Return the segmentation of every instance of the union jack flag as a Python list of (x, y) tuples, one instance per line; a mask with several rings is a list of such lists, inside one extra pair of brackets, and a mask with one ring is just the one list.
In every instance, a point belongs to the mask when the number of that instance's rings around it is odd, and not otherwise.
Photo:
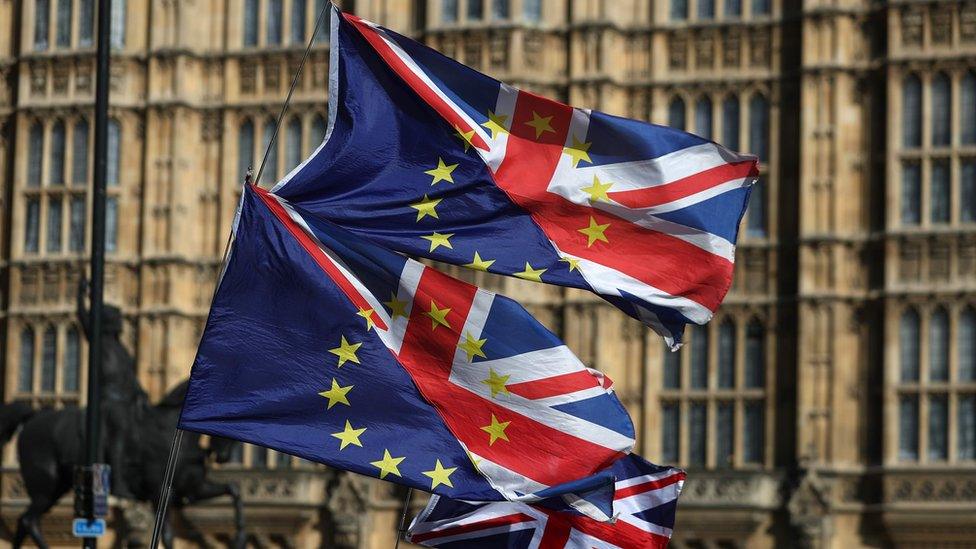
[(593, 291), (662, 334), (674, 349), (680, 344), (684, 324), (708, 322), (730, 287), (738, 226), (758, 172), (756, 158), (728, 150), (708, 140), (677, 130), (570, 106), (501, 83), (394, 32), (354, 16), (334, 11), (331, 53), (330, 119), (325, 141), (311, 157), (275, 186), (274, 192), (311, 212), (402, 252), (510, 276)]
[(617, 477), (614, 505), (615, 519), (610, 522), (599, 522), (583, 516), (553, 510), (539, 504), (509, 503), (468, 503), (434, 495), (424, 510), (411, 524), (407, 539), (422, 545), (441, 548), (492, 549), (503, 547), (514, 549), (554, 549), (665, 548), (671, 536), (677, 500), (685, 478), (684, 471), (653, 465), (633, 454), (615, 464), (613, 470)]

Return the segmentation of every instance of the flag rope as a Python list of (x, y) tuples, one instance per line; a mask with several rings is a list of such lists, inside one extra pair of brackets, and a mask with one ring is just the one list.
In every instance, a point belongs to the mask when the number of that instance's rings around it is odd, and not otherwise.
[(404, 536), (405, 532), (405, 524), (411, 498), (413, 488), (408, 487), (405, 498), (403, 511), (401, 517), (394, 549), (398, 549), (400, 541)]

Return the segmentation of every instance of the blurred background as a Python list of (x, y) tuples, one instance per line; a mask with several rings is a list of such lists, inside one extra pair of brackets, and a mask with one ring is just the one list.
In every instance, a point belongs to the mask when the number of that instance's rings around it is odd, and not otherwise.
[[(521, 300), (589, 365), (609, 373), (638, 428), (638, 451), (652, 461), (686, 467), (690, 475), (680, 502), (673, 546), (684, 548), (788, 547), (968, 547), (976, 541), (976, 1), (758, 0), (343, 0), (340, 7), (425, 42), (445, 54), (511, 84), (580, 106), (679, 127), (760, 157), (762, 177), (740, 231), (734, 287), (712, 323), (692, 331), (682, 352), (669, 354), (658, 337), (589, 294), (451, 268), (453, 273)], [(259, 162), (324, 0), (113, 0), (106, 301), (124, 310), (123, 340), (137, 360), (139, 379), (155, 399), (188, 376), (245, 171)], [(0, 361), (4, 401), (26, 400), (39, 407), (84, 403), (87, 350), (74, 313), (77, 279), (87, 266), (94, 92), (93, 0), (0, 0)], [(340, 472), (248, 445), (214, 475), (242, 483), (250, 543), (257, 547), (391, 548), (405, 493), (394, 485)], [(329, 30), (321, 28), (261, 182), (267, 187), (310, 154), (326, 134)], [(212, 544), (225, 543), (234, 529), (227, 501), (187, 508), (177, 522), (198, 528)], [(9, 530), (27, 503), (12, 443), (3, 450), (0, 517)], [(153, 518), (148, 506), (117, 501), (111, 523), (116, 544), (145, 540)], [(49, 542), (70, 546), (70, 497), (43, 521)], [(413, 512), (426, 498), (415, 494)]]

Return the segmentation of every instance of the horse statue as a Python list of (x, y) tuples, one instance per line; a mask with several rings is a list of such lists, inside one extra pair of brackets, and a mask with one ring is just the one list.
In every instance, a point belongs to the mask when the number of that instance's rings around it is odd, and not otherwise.
[[(175, 388), (156, 405), (151, 405), (134, 373), (134, 362), (119, 340), (121, 329), (121, 313), (117, 308), (106, 306), (106, 320), (103, 336), (106, 340), (101, 366), (104, 433), (111, 435), (105, 453), (112, 467), (113, 495), (151, 503), (155, 507), (162, 485), (168, 452), (188, 385), (187, 380)], [(28, 508), (18, 519), (12, 547), (19, 548), (28, 536), (41, 548), (48, 547), (41, 534), (39, 520), (63, 496), (72, 488), (75, 467), (84, 463), (85, 410), (74, 406), (57, 409), (34, 410), (28, 403), (15, 402), (0, 406), (0, 443), (7, 443), (20, 428), (17, 446), (21, 475), (30, 500)], [(199, 434), (187, 433), (179, 453), (172, 488), (172, 501), (177, 510), (200, 501), (228, 495), (234, 503), (236, 533), (231, 546), (243, 547), (246, 541), (242, 502), (237, 485), (216, 483), (207, 478), (207, 464), (211, 454), (218, 463), (228, 462), (238, 442), (211, 436), (209, 447), (202, 447)], [(162, 540), (165, 547), (172, 547), (172, 529), (168, 521), (163, 527)], [(79, 312), (86, 335), (90, 333), (83, 305), (84, 297), (80, 291)], [(203, 543), (202, 534), (191, 531), (191, 537)]]

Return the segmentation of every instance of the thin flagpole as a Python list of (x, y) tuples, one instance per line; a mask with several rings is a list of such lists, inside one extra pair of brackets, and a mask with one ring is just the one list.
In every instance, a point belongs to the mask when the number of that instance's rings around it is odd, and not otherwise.
[[(155, 521), (151, 540), (150, 549), (157, 549), (169, 502), (171, 498), (172, 484), (174, 476), (183, 434), (183, 430), (176, 428), (169, 455), (157, 506)], [(326, 2), (319, 14), (300, 63), (292, 82), (276, 122), (274, 132), (262, 159), (256, 178), (252, 179), (252, 174), (250, 168), (245, 178), (244, 185), (260, 181), (269, 154), (275, 144), (281, 122), (289, 105), (294, 91), (300, 78), (314, 43), (314, 41), (326, 13), (328, 13), (331, 2)], [(226, 263), (228, 254), (233, 238), (233, 229), (224, 248), (222, 264)], [(219, 279), (217, 280), (211, 302), (216, 294)]]
[(400, 541), (405, 533), (405, 528), (404, 528), (408, 511), (413, 488), (408, 488), (405, 497), (403, 511), (401, 517), (394, 549), (398, 549)]

